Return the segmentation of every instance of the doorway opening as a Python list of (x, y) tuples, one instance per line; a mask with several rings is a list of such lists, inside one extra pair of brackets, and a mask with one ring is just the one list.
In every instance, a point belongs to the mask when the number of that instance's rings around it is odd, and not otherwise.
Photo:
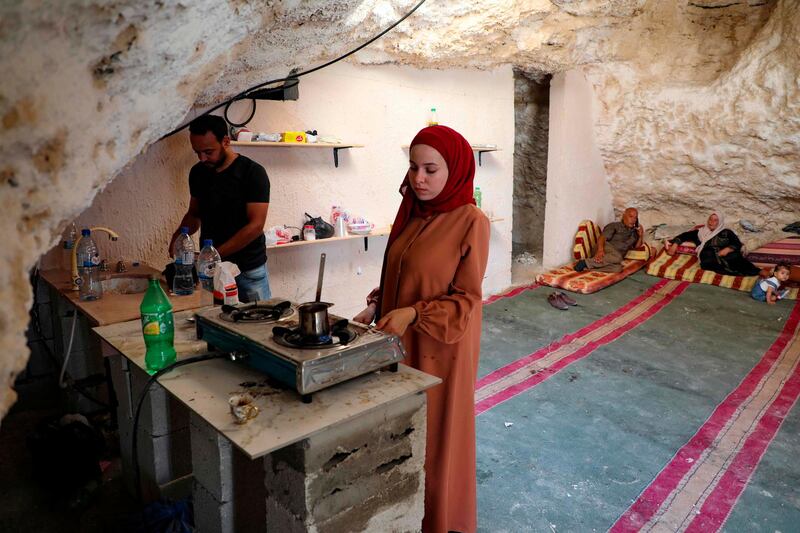
[(515, 134), (512, 243), (512, 284), (531, 282), (541, 270), (544, 234), (549, 128), (549, 111), (551, 74), (531, 73), (515, 70)]

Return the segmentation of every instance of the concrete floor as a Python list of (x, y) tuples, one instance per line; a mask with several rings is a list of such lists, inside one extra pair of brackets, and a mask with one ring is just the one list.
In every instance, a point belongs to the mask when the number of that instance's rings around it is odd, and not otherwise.
[[(543, 370), (541, 381), (478, 415), (479, 529), (486, 532), (557, 531), (606, 531), (623, 513), (774, 343), (790, 315), (793, 301), (770, 307), (750, 300), (747, 294), (717, 287), (690, 285), (678, 289), (664, 305), (614, 338), (589, 346), (567, 365)], [(121, 488), (119, 463), (111, 453), (102, 486), (82, 509), (70, 510), (33, 481), (31, 460), (24, 442), (37, 422), (54, 411), (40, 404), (9, 414), (0, 425), (0, 531), (127, 531), (136, 520), (136, 506)], [(552, 289), (541, 287), (485, 306), (480, 378), (532, 353), (557, 347), (566, 334), (588, 330), (616, 310), (651, 297), (658, 279), (640, 274), (593, 295), (576, 295), (580, 306), (561, 313), (545, 302)], [(800, 452), (800, 414), (793, 408), (774, 437), (723, 528), (730, 531), (796, 531), (800, 521), (800, 465), (794, 459)]]

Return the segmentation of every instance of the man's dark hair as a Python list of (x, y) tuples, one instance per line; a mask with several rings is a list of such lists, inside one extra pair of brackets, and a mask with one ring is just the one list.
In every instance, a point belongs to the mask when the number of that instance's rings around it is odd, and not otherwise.
[(218, 141), (222, 141), (223, 137), (228, 136), (228, 129), (226, 121), (222, 117), (214, 115), (203, 115), (191, 121), (189, 128), (190, 133), (196, 135), (205, 135), (208, 131), (212, 132)]
[(778, 262), (774, 268), (774, 272), (776, 272), (779, 270), (784, 269), (788, 271), (791, 271), (791, 267), (789, 263), (787, 262)]

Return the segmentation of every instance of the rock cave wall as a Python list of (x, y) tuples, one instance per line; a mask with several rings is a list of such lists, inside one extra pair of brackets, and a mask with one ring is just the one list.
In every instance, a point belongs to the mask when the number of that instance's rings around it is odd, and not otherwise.
[[(770, 231), (797, 216), (800, 184), (797, 71), (800, 67), (800, 0), (698, 0), (667, 2), (656, 0), (478, 0), (429, 3), (379, 42), (354, 57), (363, 64), (399, 63), (428, 68), (488, 68), (506, 64), (533, 75), (552, 74), (579, 67), (588, 75), (601, 105), (593, 124), (617, 207), (638, 202), (644, 223), (696, 219), (712, 205), (725, 205), (730, 218), (746, 217)], [(0, 416), (14, 403), (13, 380), (28, 358), (24, 335), (32, 298), (27, 272), (58, 239), (66, 221), (75, 218), (110, 181), (152, 143), (200, 109), (265, 79), (280, 78), (292, 68), (318, 64), (367, 39), (410, 8), (408, 0), (330, 0), (317, 2), (134, 0), (42, 0), (0, 4), (0, 116), (2, 120), (0, 178), (3, 235), (8, 236), (0, 256), (0, 295), (7, 306), (0, 323)]]

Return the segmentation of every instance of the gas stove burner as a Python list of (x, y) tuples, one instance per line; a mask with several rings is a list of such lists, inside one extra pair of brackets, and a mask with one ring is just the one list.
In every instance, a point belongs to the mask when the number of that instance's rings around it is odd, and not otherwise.
[(301, 333), (299, 328), (292, 329), (284, 327), (277, 326), (273, 328), (273, 339), (280, 345), (292, 348), (311, 349), (326, 348), (338, 346), (344, 346), (355, 340), (358, 336), (357, 332), (346, 325), (337, 327), (334, 325), (330, 335), (327, 335), (318, 337), (305, 335)]
[(243, 323), (255, 323), (274, 322), (295, 313), (289, 301), (284, 301), (273, 305), (257, 302), (236, 306), (223, 306), (220, 314), (220, 318), (228, 322)]

